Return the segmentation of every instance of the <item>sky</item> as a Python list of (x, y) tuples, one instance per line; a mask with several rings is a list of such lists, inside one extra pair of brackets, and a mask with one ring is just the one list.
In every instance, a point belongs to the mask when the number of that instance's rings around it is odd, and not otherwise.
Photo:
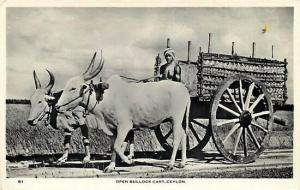
[[(87, 66), (94, 52), (102, 49), (105, 65), (102, 74), (105, 78), (115, 73), (119, 73), (136, 78), (146, 78), (153, 75), (153, 68), (157, 53), (161, 55), (166, 46), (166, 39), (170, 38), (171, 46), (176, 52), (176, 59), (186, 60), (187, 54), (187, 41), (192, 41), (191, 52), (191, 60), (197, 60), (199, 46), (203, 51), (207, 51), (208, 33), (213, 33), (211, 51), (217, 53), (231, 54), (231, 42), (235, 41), (235, 50), (238, 55), (247, 56), (251, 55), (252, 42), (256, 42), (256, 49), (255, 56), (262, 58), (271, 58), (271, 46), (274, 45), (274, 58), (282, 61), (286, 57), (288, 61), (288, 103), (293, 103), (293, 8), (278, 7), (250, 8), (199, 7), (197, 8), (7, 8), (6, 18), (7, 30), (6, 36), (7, 60), (7, 98), (24, 98), (29, 99), (35, 88), (32, 72), (36, 70), (42, 85), (47, 85), (49, 78), (45, 68), (53, 72), (56, 80), (54, 89), (62, 89), (69, 78), (81, 74)], [(266, 23), (269, 30), (264, 35), (261, 31)]]

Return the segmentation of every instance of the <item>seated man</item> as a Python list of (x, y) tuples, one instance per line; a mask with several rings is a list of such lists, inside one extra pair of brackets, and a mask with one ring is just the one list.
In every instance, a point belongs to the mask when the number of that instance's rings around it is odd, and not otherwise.
[(175, 60), (175, 52), (173, 49), (169, 48), (168, 48), (164, 50), (164, 54), (166, 61), (166, 63), (160, 67), (160, 80), (170, 80), (178, 82), (181, 82), (181, 69), (178, 62), (176, 61)]

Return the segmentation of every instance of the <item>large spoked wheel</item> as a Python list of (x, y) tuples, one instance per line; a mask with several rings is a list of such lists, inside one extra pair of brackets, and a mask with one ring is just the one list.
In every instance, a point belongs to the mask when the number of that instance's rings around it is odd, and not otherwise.
[[(189, 127), (187, 130), (187, 155), (190, 156), (198, 156), (200, 151), (203, 149), (208, 142), (211, 136), (211, 129), (209, 125), (209, 120), (207, 119), (192, 119), (189, 123)], [(171, 153), (173, 149), (173, 134), (172, 125), (171, 121), (168, 121), (161, 124), (155, 129), (155, 133), (158, 140), (162, 147), (169, 153)]]
[(225, 158), (234, 163), (247, 163), (252, 162), (264, 151), (264, 144), (269, 130), (273, 123), (273, 109), (271, 99), (264, 85), (253, 77), (238, 75), (228, 79), (224, 84), (220, 86), (213, 99), (211, 105), (211, 111), (210, 115), (211, 119), (211, 124), (213, 137), (216, 147)]

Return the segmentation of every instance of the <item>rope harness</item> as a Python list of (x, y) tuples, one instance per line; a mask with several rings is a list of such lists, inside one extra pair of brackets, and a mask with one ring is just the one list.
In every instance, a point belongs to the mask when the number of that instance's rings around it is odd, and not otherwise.
[[(94, 106), (90, 109), (88, 109), (89, 107), (91, 96), (94, 91), (96, 91), (92, 80), (91, 79), (90, 84), (85, 84), (89, 87), (88, 88), (81, 91), (77, 97), (66, 103), (60, 106), (60, 107), (65, 106), (75, 101), (80, 98), (82, 98), (82, 100), (79, 104), (80, 107), (81, 105), (84, 109), (83, 113), (83, 117), (86, 117), (90, 112), (94, 110), (99, 101), (101, 101), (96, 98), (96, 102)], [(47, 126), (52, 123), (51, 122), (52, 118), (54, 120), (56, 120), (51, 117), (55, 117), (56, 119), (57, 113), (62, 113), (64, 112), (59, 112), (55, 107), (55, 106), (57, 102), (60, 97), (55, 97), (53, 92), (48, 94), (47, 94), (47, 95), (56, 98), (52, 100), (47, 100), (47, 102), (48, 106), (45, 106), (42, 113), (42, 117), (40, 117), (39, 121), (43, 119), (46, 115), (45, 124), (45, 126)], [(84, 94), (89, 93), (87, 98), (87, 102), (85, 105), (83, 102), (84, 98)], [(54, 128), (57, 129), (57, 127), (50, 125)], [(46, 111), (47, 107), (49, 109)]]
[[(45, 111), (47, 109), (48, 106), (45, 106), (39, 117), (38, 117), (38, 121), (41, 121), (45, 116), (47, 114), (47, 117), (48, 117), (48, 113), (49, 111)], [(47, 118), (48, 119), (48, 118)]]
[[(90, 84), (85, 84), (89, 87), (83, 91), (79, 93), (79, 97), (78, 95), (77, 97), (62, 105), (59, 107), (65, 106), (75, 101), (80, 98), (82, 98), (82, 101), (78, 104), (81, 106), (85, 108), (83, 116), (85, 117), (92, 111), (93, 111), (96, 106), (99, 102), (97, 100), (96, 102), (94, 106), (93, 106), (91, 110), (88, 109), (89, 103), (90, 105), (90, 97), (92, 94), (94, 90), (93, 79), (92, 81), (91, 79)], [(83, 102), (83, 97), (86, 93), (90, 93), (88, 95), (87, 103), (86, 106)], [(64, 112), (59, 112), (62, 113)]]
[(96, 102), (94, 106), (93, 106), (91, 110), (88, 109), (88, 106), (90, 102), (90, 97), (92, 94), (94, 90), (95, 92), (94, 88), (93, 81), (92, 79), (89, 85), (88, 84), (89, 88), (88, 91), (89, 93), (87, 103), (88, 104), (82, 106), (86, 109), (85, 110), (83, 116), (84, 117), (85, 117), (92, 111), (93, 111), (96, 106), (99, 102), (96, 100)]
[[(47, 115), (46, 118), (45, 122), (45, 126), (48, 126), (50, 123), (51, 118), (51, 114), (55, 108), (54, 109), (55, 103), (56, 105), (55, 99), (51, 101), (52, 100), (49, 100), (47, 102), (48, 106), (45, 107), (48, 107), (48, 111), (45, 112), (45, 115)], [(50, 92), (48, 95), (52, 97), (53, 97), (53, 93)], [(57, 127), (52, 126), (52, 127), (57, 128)]]

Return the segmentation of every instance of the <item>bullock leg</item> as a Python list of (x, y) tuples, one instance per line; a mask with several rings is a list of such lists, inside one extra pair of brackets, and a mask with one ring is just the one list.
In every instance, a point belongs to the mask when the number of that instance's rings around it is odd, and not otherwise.
[(114, 151), (115, 135), (110, 138), (111, 146), (112, 155), (111, 156), (111, 161), (109, 165), (104, 169), (104, 173), (110, 173), (115, 170), (116, 156), (116, 152)]
[(128, 134), (129, 148), (129, 155), (127, 156), (130, 161), (134, 156), (134, 131), (132, 130), (130, 130)]
[(174, 121), (173, 130), (174, 139), (173, 140), (173, 149), (170, 161), (167, 168), (165, 169), (168, 170), (172, 170), (174, 167), (176, 156), (179, 145), (182, 138), (182, 134), (183, 130), (181, 126), (181, 122)]
[(182, 141), (181, 139), (182, 151), (182, 156), (181, 161), (178, 167), (180, 168), (184, 168), (187, 160), (186, 151), (187, 148), (186, 143), (187, 141), (186, 134), (183, 130)]
[(124, 154), (121, 147), (128, 133), (132, 127), (132, 123), (128, 123), (127, 125), (119, 125), (117, 132), (117, 137), (114, 145), (114, 149), (116, 152), (124, 162), (130, 165), (133, 163), (132, 159), (130, 159), (124, 155)]
[(64, 143), (63, 141), (64, 147), (64, 152), (62, 156), (62, 157), (59, 158), (56, 163), (57, 164), (59, 165), (67, 161), (69, 152), (71, 136), (71, 132), (74, 130), (70, 127), (70, 124), (66, 121), (68, 120), (70, 116), (69, 113), (65, 113), (67, 114), (58, 114), (57, 118), (57, 122), (61, 124), (63, 126), (64, 130)]
[(64, 154), (57, 160), (56, 164), (60, 165), (61, 164), (67, 161), (68, 156), (69, 152), (70, 144), (71, 136), (71, 132), (69, 130), (65, 129), (64, 132)]
[(121, 147), (122, 148), (122, 152), (124, 153), (128, 144), (129, 144), (129, 155), (127, 157), (130, 161), (134, 156), (134, 131), (132, 130), (130, 130), (127, 135), (124, 142), (123, 143)]
[(83, 164), (89, 163), (90, 161), (90, 145), (88, 131), (88, 126), (86, 126), (91, 124), (89, 123), (84, 115), (84, 108), (80, 107), (78, 107), (73, 110), (72, 113), (72, 117), (73, 115), (77, 126), (80, 126), (81, 131), (82, 135), (82, 141), (84, 145), (85, 149), (85, 154), (86, 154), (83, 160), (82, 161)]
[(88, 132), (88, 128), (86, 124), (80, 126), (83, 138), (82, 140), (85, 148), (85, 152), (86, 156), (84, 158), (82, 162), (83, 162), (83, 164), (89, 163), (90, 161), (90, 145)]
[(124, 153), (126, 150), (128, 143), (126, 140), (122, 143), (121, 148), (122, 152)]

